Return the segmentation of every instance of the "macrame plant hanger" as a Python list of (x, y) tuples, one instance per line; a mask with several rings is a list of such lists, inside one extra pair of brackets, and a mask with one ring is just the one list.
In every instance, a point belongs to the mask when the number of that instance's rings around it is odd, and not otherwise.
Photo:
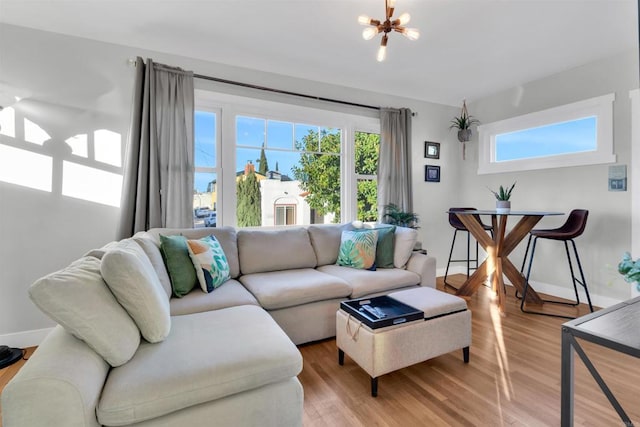
[[(459, 138), (459, 139), (462, 144), (462, 161), (466, 160), (466, 143), (468, 140), (467, 136), (464, 138)], [(468, 120), (469, 116), (466, 104), (466, 99), (463, 100), (463, 105), (461, 111), (461, 117), (466, 117)], [(469, 129), (470, 131), (470, 128), (466, 128)]]

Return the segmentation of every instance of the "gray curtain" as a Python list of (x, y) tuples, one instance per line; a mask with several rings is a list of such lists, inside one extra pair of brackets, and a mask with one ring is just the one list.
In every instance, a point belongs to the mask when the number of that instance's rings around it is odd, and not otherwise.
[(406, 212), (413, 212), (412, 200), (411, 169), (411, 110), (406, 108), (398, 109), (382, 108), (380, 114), (381, 131), (380, 136), (380, 147), (378, 167), (378, 217), (382, 219), (385, 205), (394, 204)]
[(194, 96), (193, 73), (156, 63), (148, 58), (146, 64), (139, 56), (136, 61), (136, 72), (133, 103), (125, 163), (118, 239), (129, 237), (137, 232), (156, 227), (184, 228), (193, 226), (194, 116)]

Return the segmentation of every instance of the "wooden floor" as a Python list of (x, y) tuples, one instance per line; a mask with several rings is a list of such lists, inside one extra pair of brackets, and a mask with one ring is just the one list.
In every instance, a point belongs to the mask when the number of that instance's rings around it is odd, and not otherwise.
[[(511, 292), (506, 301), (506, 316), (500, 316), (489, 289), (482, 289), (467, 302), (473, 314), (473, 338), (470, 363), (464, 364), (460, 350), (381, 377), (377, 398), (370, 397), (370, 378), (346, 355), (344, 367), (337, 364), (337, 348), (333, 339), (300, 347), (304, 360), (304, 369), (299, 377), (305, 392), (304, 426), (558, 426), (560, 417), (560, 329), (563, 319), (524, 314), (519, 311), (519, 303)], [(636, 426), (640, 423), (640, 360), (585, 343), (581, 344)], [(619, 426), (623, 425), (580, 360), (575, 360), (575, 426)], [(547, 304), (544, 309), (569, 315), (588, 313), (587, 307), (574, 308)], [(0, 392), (24, 362), (0, 370)], [(460, 275), (450, 280), (454, 285), (462, 283), (464, 276)], [(443, 289), (440, 277), (437, 288)]]
[[(377, 399), (370, 396), (370, 378), (346, 355), (344, 366), (338, 366), (335, 339), (300, 347), (305, 366), (300, 377), (305, 393), (304, 426), (560, 426), (560, 343), (562, 319), (521, 313), (511, 289), (506, 304), (506, 316), (501, 317), (488, 287), (482, 289), (468, 301), (472, 314), (472, 341), (470, 363), (464, 365), (461, 350), (380, 377)], [(586, 352), (635, 424), (640, 426), (640, 363), (637, 359), (582, 342)], [(575, 426), (619, 426), (624, 425), (580, 360), (575, 358)], [(576, 315), (587, 314), (587, 306), (576, 308), (545, 303), (544, 311)], [(465, 276), (460, 275), (450, 281), (454, 284), (461, 284)], [(438, 278), (438, 289), (443, 290), (442, 279)]]

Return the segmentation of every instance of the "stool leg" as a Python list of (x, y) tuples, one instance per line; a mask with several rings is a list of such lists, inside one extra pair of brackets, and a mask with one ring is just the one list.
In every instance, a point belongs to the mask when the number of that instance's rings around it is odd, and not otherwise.
[(462, 349), (463, 351), (463, 357), (464, 363), (469, 363), (469, 358), (470, 356), (469, 349), (471, 349), (467, 346)]
[[(576, 245), (573, 239), (570, 239), (573, 247), (574, 253), (578, 267), (582, 282), (578, 281), (584, 288), (588, 303), (591, 312), (594, 312), (588, 289), (587, 283), (584, 275), (579, 256), (577, 250)], [(572, 275), (573, 277), (573, 272)]]
[(377, 397), (378, 391), (378, 377), (374, 378), (372, 376), (371, 381), (371, 396), (373, 397)]
[(454, 229), (454, 233), (451, 246), (447, 265), (445, 273), (444, 280), (445, 285), (451, 286), (452, 287), (447, 281), (448, 272), (451, 261), (453, 251), (457, 234), (458, 229)]
[(526, 263), (527, 257), (531, 243), (532, 237), (533, 237), (530, 233), (524, 256), (520, 272), (523, 274)]
[(467, 279), (469, 278), (470, 274), (470, 232), (467, 231)]
[(338, 361), (340, 366), (344, 365), (344, 351), (340, 349), (338, 349)]
[[(576, 299), (576, 303), (571, 305), (579, 305), (580, 301), (576, 283), (577, 279), (574, 272), (571, 258), (567, 241), (564, 241), (564, 244), (568, 262), (573, 286)], [(575, 245), (574, 248), (575, 250)]]
[[(526, 279), (524, 285), (523, 293), (520, 307), (522, 312), (528, 312), (524, 308), (529, 282), (530, 274), (536, 246), (537, 242), (537, 236), (533, 241), (533, 245), (532, 245), (530, 258), (527, 272)], [(530, 238), (531, 241), (531, 235)], [(527, 250), (528, 253), (528, 247)]]

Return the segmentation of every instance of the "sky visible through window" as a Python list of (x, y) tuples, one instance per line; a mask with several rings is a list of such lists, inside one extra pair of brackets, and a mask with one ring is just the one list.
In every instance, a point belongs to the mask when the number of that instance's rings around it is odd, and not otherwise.
[(597, 120), (595, 116), (561, 123), (496, 135), (495, 140), (495, 158), (496, 162), (559, 155), (591, 151), (595, 151), (597, 147)]
[[(301, 153), (296, 148), (295, 144), (312, 131), (317, 134), (324, 132), (335, 134), (339, 134), (340, 130), (303, 124), (250, 117), (238, 116), (236, 120), (236, 172), (244, 170), (245, 165), (250, 161), (259, 169), (258, 158), (264, 143), (269, 170), (273, 171), (277, 170), (293, 179), (292, 167), (299, 162)], [(195, 116), (195, 166), (213, 168), (217, 166), (216, 151), (216, 116), (214, 112), (196, 111)], [(207, 186), (211, 180), (211, 174), (196, 174), (194, 185), (197, 192), (207, 192)]]

